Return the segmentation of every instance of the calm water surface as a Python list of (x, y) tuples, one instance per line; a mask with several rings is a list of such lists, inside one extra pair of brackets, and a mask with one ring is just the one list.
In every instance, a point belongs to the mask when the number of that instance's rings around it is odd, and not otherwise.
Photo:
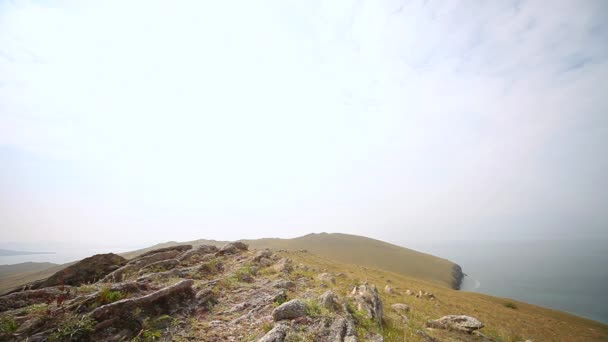
[(402, 243), (403, 246), (449, 259), (462, 266), (464, 272), (468, 275), (463, 283), (462, 290), (479, 292), (496, 296), (510, 298), (560, 310), (608, 323), (608, 239), (595, 240), (529, 240), (507, 241), (452, 241), (430, 242), (410, 241)]

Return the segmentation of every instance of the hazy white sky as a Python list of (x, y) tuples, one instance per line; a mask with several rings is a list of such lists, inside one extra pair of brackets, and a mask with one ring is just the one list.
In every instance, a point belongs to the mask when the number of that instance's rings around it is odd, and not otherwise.
[(355, 233), (392, 241), (422, 238), (497, 238), (551, 236), (606, 236), (608, 232), (608, 88), (608, 1), (195, 1), (0, 1), (0, 225), (2, 240), (58, 240), (94, 243), (140, 243), (201, 238), (227, 239), (294, 236), (321, 231)]

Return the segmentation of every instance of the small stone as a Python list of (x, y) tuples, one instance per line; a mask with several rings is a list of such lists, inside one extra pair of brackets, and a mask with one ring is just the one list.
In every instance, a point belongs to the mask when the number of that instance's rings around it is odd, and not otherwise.
[(396, 304), (391, 305), (391, 307), (394, 311), (399, 312), (409, 312), (410, 308), (407, 304), (400, 303), (396, 303)]

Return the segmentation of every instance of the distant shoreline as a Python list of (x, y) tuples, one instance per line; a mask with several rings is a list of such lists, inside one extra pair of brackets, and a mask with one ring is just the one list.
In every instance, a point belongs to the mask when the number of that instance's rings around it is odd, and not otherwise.
[(22, 251), (8, 250), (0, 249), (0, 256), (17, 256), (30, 255), (51, 254), (56, 254), (56, 252), (48, 252), (26, 251)]

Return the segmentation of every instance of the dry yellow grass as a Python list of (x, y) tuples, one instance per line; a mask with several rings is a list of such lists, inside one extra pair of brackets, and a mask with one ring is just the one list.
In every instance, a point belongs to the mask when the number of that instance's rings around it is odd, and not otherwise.
[[(465, 314), (478, 318), (486, 325), (480, 332), (499, 341), (523, 341), (527, 339), (537, 341), (608, 341), (608, 326), (604, 324), (565, 313), (521, 302), (475, 293), (454, 290), (431, 282), (427, 282), (399, 274), (379, 269), (350, 264), (341, 263), (308, 253), (292, 252), (281, 252), (296, 263), (303, 263), (324, 271), (335, 273), (343, 273), (348, 277), (339, 279), (334, 290), (344, 296), (356, 282), (366, 281), (378, 286), (385, 306), (386, 326), (384, 333), (386, 341), (423, 341), (421, 337), (415, 334), (416, 330), (423, 329), (426, 321), (450, 314)], [(410, 305), (409, 324), (403, 324), (401, 319), (390, 308), (390, 304), (403, 303)], [(438, 298), (435, 300), (422, 299), (404, 294), (407, 289), (414, 291), (422, 290), (432, 292)], [(385, 294), (382, 288), (388, 283), (398, 292), (393, 295)], [(431, 333), (440, 338), (444, 332), (436, 329)], [(515, 303), (516, 309), (505, 307), (506, 302)]]

